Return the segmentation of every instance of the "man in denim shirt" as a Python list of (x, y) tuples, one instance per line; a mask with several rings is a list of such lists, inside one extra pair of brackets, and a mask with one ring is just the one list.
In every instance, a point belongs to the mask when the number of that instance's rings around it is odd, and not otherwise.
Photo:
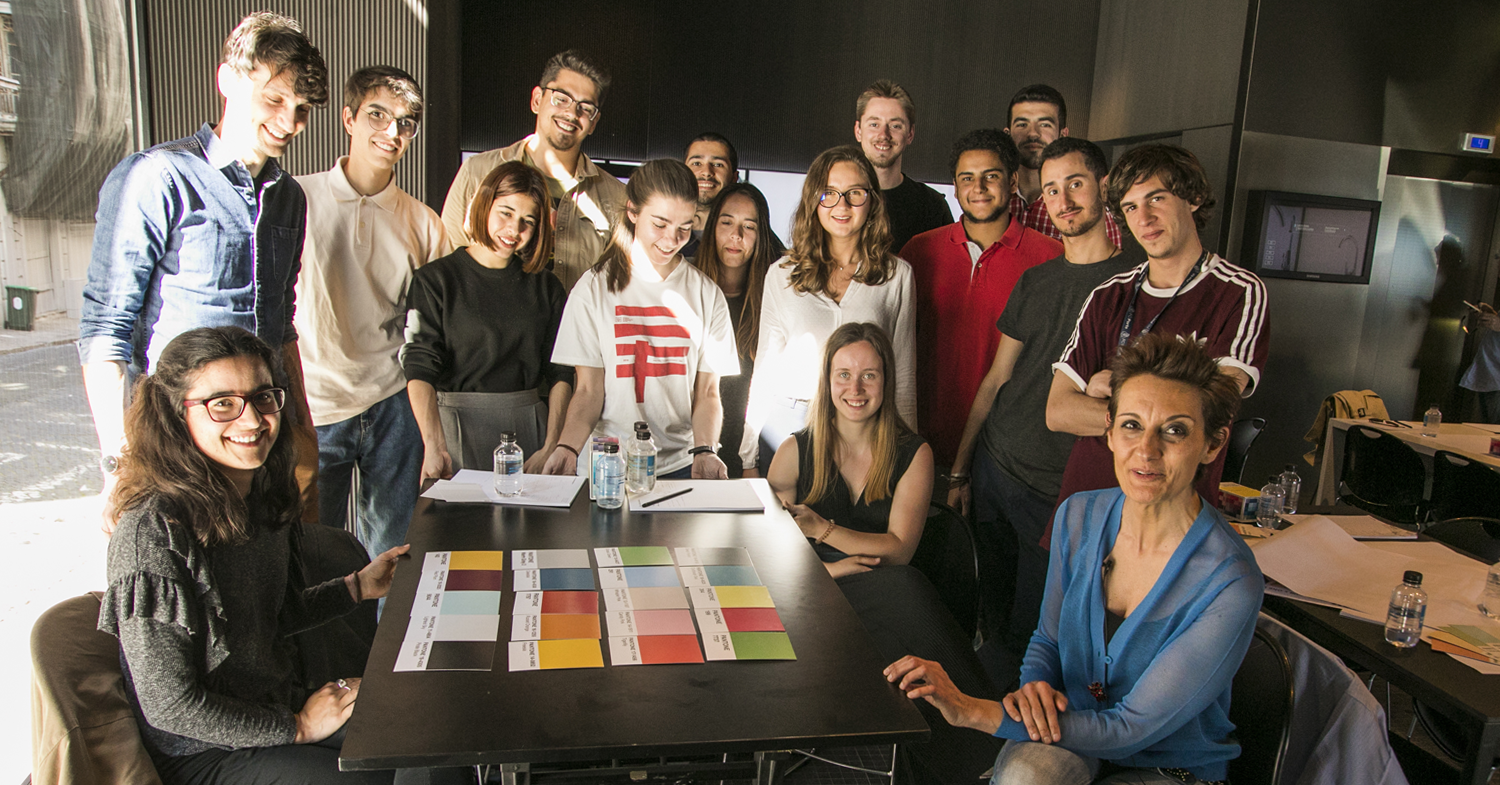
[(245, 18), (226, 39), (216, 81), (226, 105), (218, 126), (204, 125), (196, 134), (129, 156), (113, 170), (100, 192), (97, 224), (82, 311), (79, 348), (86, 389), (100, 442), (107, 498), (124, 441), (123, 416), (129, 380), (149, 372), (166, 345), (181, 332), (203, 326), (238, 325), (282, 350), (285, 383), (294, 412), (291, 422), (307, 472), (298, 467), (311, 513), (316, 514), (316, 439), (303, 390), (300, 360), (292, 322), (305, 219), (305, 197), (299, 185), (276, 164), (292, 139), (305, 128), (311, 107), (327, 102), (327, 65), (295, 20), (261, 11)]

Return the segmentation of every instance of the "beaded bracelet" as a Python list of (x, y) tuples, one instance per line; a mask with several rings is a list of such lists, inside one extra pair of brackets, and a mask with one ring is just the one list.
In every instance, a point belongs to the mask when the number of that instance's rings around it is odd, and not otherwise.
[(830, 520), (827, 527), (824, 531), (815, 541), (818, 545), (824, 543), (826, 539), (832, 532), (835, 529), (836, 525), (834, 521)]

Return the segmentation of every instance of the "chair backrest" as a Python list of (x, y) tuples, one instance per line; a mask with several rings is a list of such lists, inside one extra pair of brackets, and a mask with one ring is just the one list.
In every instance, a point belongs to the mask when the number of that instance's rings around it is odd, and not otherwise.
[(1229, 482), (1240, 483), (1249, 450), (1265, 427), (1266, 419), (1258, 417), (1237, 420), (1232, 425), (1221, 480)]
[(979, 607), (979, 567), (974, 537), (967, 521), (952, 507), (932, 501), (921, 539), (910, 563), (925, 575), (937, 590), (939, 596), (966, 635), (972, 637), (977, 630)]
[(1435, 521), (1457, 518), (1476, 517), (1500, 519), (1500, 473), (1486, 465), (1449, 451), (1438, 450), (1433, 457), (1432, 489), (1430, 498), (1429, 517)]
[[(306, 688), (315, 689), (334, 679), (362, 675), (374, 638), (378, 623), (376, 602), (365, 602), (352, 612), (295, 635), (302, 666), (302, 678)], [(370, 562), (365, 549), (352, 534), (340, 528), (319, 524), (299, 524), (299, 544), (305, 584), (311, 586), (358, 571)]]
[(1500, 562), (1500, 519), (1479, 517), (1461, 517), (1442, 520), (1432, 524), (1425, 529), (1424, 533), (1436, 540), (1455, 547), (1475, 557), (1491, 563)]
[(1264, 630), (1258, 628), (1232, 684), (1230, 714), (1241, 749), (1240, 756), (1229, 763), (1229, 779), (1237, 785), (1279, 785), (1283, 760), (1290, 738), (1294, 693), (1291, 669), (1286, 652), (1277, 640)]
[(1341, 498), (1349, 503), (1394, 522), (1415, 525), (1421, 523), (1424, 513), (1427, 470), (1420, 456), (1397, 437), (1363, 425), (1354, 425), (1347, 432), (1342, 471), (1339, 481)]

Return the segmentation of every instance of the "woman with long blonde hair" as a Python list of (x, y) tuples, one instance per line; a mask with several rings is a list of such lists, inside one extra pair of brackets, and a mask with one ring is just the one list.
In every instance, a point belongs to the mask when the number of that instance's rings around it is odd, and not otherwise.
[(891, 338), (895, 362), (885, 371), (894, 377), (896, 410), (909, 426), (916, 423), (914, 282), (909, 264), (890, 253), (891, 234), (876, 171), (857, 146), (840, 146), (821, 153), (809, 169), (794, 222), (792, 248), (785, 259), (771, 268), (765, 279), (757, 355), (740, 454), (744, 467), (755, 467), (762, 445), (771, 450), (805, 422), (808, 405), (816, 393), (821, 350), (838, 325), (866, 321), (880, 326)]

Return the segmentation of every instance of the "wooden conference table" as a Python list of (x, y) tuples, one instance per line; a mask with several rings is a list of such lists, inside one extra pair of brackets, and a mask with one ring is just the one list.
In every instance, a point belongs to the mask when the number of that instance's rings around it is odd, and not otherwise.
[(1313, 503), (1319, 505), (1331, 505), (1337, 502), (1338, 479), (1342, 472), (1347, 431), (1356, 424), (1373, 428), (1394, 435), (1414, 448), (1429, 464), (1437, 450), (1450, 451), (1496, 468), (1500, 468), (1500, 457), (1488, 454), (1490, 437), (1498, 435), (1495, 426), (1472, 424), (1443, 423), (1436, 438), (1421, 436), (1421, 422), (1407, 422), (1407, 428), (1378, 424), (1365, 419), (1329, 419), (1324, 444), (1323, 461), (1318, 474), (1318, 484)]
[[(569, 509), (460, 504), (419, 499), (408, 535), (412, 558), (398, 567), (341, 752), (342, 770), (501, 764), (508, 781), (525, 782), (534, 764), (753, 752), (759, 782), (777, 782), (782, 770), (772, 752), (802, 747), (900, 743), (925, 739), (929, 731), (919, 711), (881, 675), (885, 665), (850, 606), (788, 514), (773, 503), (766, 513), (634, 513), (596, 508), (584, 488)], [(621, 666), (509, 673), (507, 659), (513, 593), (511, 552), (518, 549), (571, 549), (635, 545), (682, 547), (745, 547), (771, 596), (796, 653), (795, 661)], [(501, 603), (501, 628), (492, 670), (485, 672), (392, 672), (406, 629), (425, 553), (446, 550), (505, 550), (505, 585)], [(765, 500), (772, 498), (764, 480), (751, 480)]]
[[(1262, 606), (1289, 626), (1348, 662), (1378, 675), (1441, 714), (1458, 722), (1465, 732), (1465, 756), (1460, 762), (1459, 784), (1484, 785), (1489, 782), (1491, 764), (1500, 753), (1500, 676), (1484, 675), (1421, 642), (1410, 650), (1400, 650), (1385, 641), (1383, 626), (1342, 616), (1337, 609), (1266, 595)], [(1364, 514), (1361, 510), (1348, 507), (1316, 507), (1298, 512), (1332, 514)]]

